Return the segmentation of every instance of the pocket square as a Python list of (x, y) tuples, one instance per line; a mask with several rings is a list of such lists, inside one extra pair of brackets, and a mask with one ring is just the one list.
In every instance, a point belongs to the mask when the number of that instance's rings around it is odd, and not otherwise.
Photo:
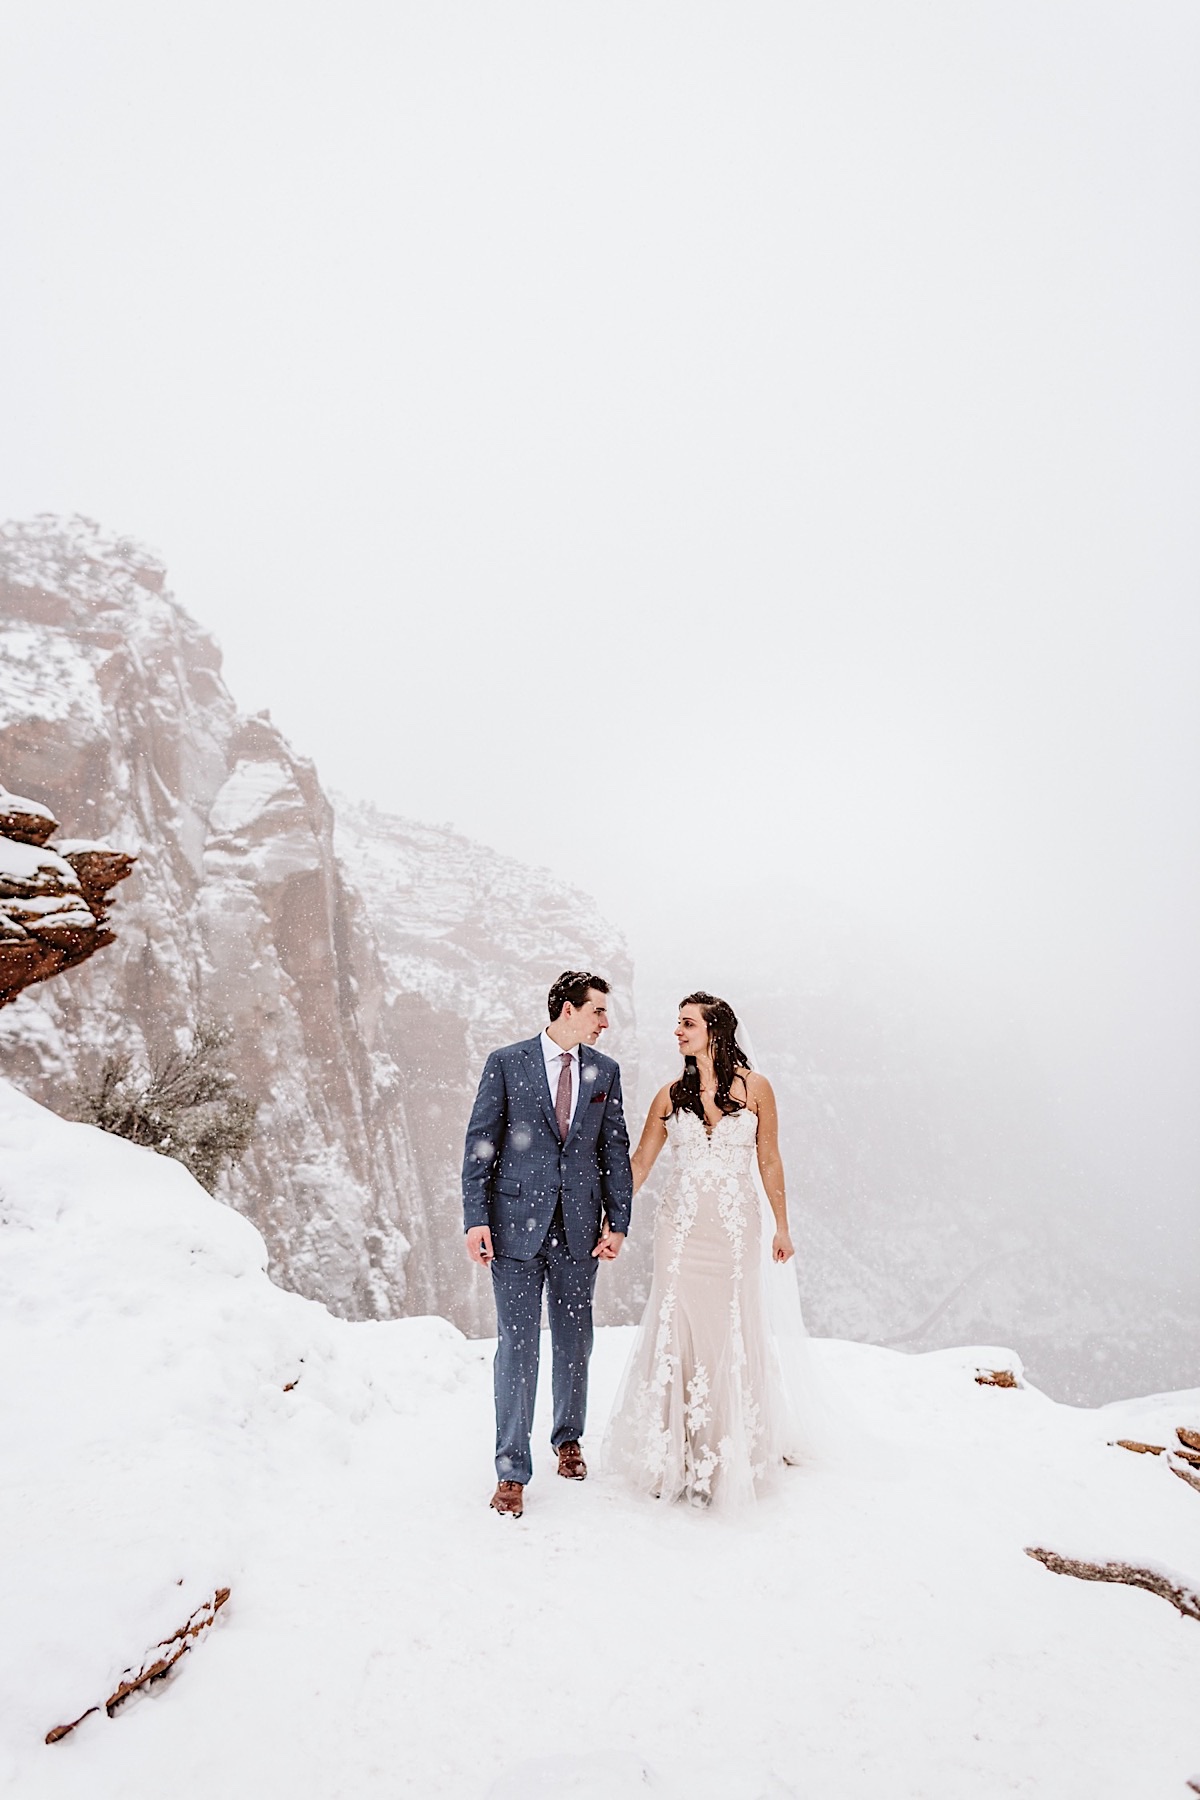
[(595, 1104), (605, 1101), (607, 1097), (607, 1091), (604, 1091), (591, 1096), (590, 1104)]

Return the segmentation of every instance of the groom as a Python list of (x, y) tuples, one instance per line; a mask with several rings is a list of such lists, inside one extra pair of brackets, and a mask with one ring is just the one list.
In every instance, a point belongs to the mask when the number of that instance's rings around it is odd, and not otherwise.
[(492, 1052), (485, 1065), (467, 1133), (463, 1172), (464, 1216), (467, 1250), (473, 1260), (492, 1271), (499, 1336), (494, 1366), (497, 1488), (489, 1504), (501, 1515), (522, 1516), (524, 1487), (531, 1479), (530, 1437), (537, 1383), (542, 1295), (546, 1289), (553, 1354), (553, 1444), (561, 1477), (583, 1480), (587, 1472), (580, 1445), (586, 1412), (588, 1361), (593, 1343), (592, 1301), (599, 1260), (616, 1260), (628, 1229), (632, 1200), (632, 1180), (618, 1064), (592, 1047), (607, 1027), (608, 981), (590, 972), (567, 971), (549, 989), (547, 1027), (532, 1039)]

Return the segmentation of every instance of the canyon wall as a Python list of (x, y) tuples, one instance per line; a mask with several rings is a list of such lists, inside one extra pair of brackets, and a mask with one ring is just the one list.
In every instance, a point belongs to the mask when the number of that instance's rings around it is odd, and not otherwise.
[(65, 1111), (75, 1083), (116, 1049), (158, 1052), (181, 1044), (201, 1017), (230, 1022), (237, 1078), (260, 1108), (254, 1143), (221, 1192), (264, 1233), (275, 1279), (353, 1319), (438, 1310), (469, 1330), (487, 1329), (491, 1294), (463, 1257), (457, 1179), (463, 1128), (485, 1050), (539, 1028), (548, 983), (564, 966), (600, 965), (628, 992), (632, 974), (620, 940), (584, 896), (452, 833), (350, 808), (340, 828), (313, 765), (294, 752), (267, 715), (243, 716), (222, 681), (219, 648), (169, 594), (163, 564), (132, 541), (109, 537), (88, 520), (45, 517), (0, 530), (0, 780), (45, 802), (71, 839), (104, 839), (139, 860), (123, 891), (121, 935), (104, 956), (25, 994), (0, 1014), (0, 1065), (35, 1098)]

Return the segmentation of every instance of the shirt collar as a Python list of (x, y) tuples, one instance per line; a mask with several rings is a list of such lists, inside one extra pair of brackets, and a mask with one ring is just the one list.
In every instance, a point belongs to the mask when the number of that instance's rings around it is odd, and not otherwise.
[[(544, 1028), (541, 1034), (543, 1055), (547, 1064), (560, 1058), (564, 1053)], [(579, 1047), (576, 1046), (566, 1052), (574, 1061), (579, 1061)]]

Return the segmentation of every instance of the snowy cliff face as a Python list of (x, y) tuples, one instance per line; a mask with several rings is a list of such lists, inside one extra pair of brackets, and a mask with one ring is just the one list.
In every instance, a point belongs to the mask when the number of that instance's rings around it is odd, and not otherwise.
[(171, 1047), (204, 1015), (231, 1021), (237, 1075), (260, 1107), (256, 1140), (223, 1195), (263, 1232), (276, 1280), (352, 1319), (438, 1309), (470, 1328), (482, 1323), (485, 1295), (463, 1255), (454, 1198), (463, 1127), (484, 1049), (538, 1028), (549, 978), (587, 953), (629, 981), (618, 942), (581, 897), (449, 834), (372, 816), (348, 830), (343, 848), (355, 868), (350, 882), (335, 850), (333, 812), (311, 764), (296, 756), (266, 715), (241, 716), (221, 679), (219, 648), (166, 592), (164, 568), (139, 546), (106, 537), (90, 521), (44, 518), (0, 532), (0, 779), (46, 800), (71, 838), (106, 837), (139, 860), (123, 893), (121, 938), (102, 958), (6, 1008), (0, 1026), (4, 1071), (36, 1097), (62, 1109), (75, 1079), (111, 1050)]
[(310, 765), (295, 757), (266, 717), (242, 718), (221, 681), (218, 647), (165, 592), (165, 571), (139, 547), (106, 538), (88, 522), (45, 520), (7, 528), (0, 542), (0, 768), (9, 784), (43, 795), (72, 836), (105, 835), (140, 859), (127, 889), (123, 933), (109, 955), (7, 1010), (2, 1037), (6, 1068), (31, 1092), (61, 1106), (76, 1075), (115, 1047), (162, 1049), (207, 1013), (232, 1021), (237, 1073), (260, 1108), (260, 1129), (226, 1196), (263, 1231), (278, 1279), (350, 1316), (388, 1316), (404, 1303), (403, 1197), (415, 1197), (416, 1184), (395, 1071), (372, 1063), (358, 1019), (357, 994), (371, 963), (332, 853), (332, 813)]

